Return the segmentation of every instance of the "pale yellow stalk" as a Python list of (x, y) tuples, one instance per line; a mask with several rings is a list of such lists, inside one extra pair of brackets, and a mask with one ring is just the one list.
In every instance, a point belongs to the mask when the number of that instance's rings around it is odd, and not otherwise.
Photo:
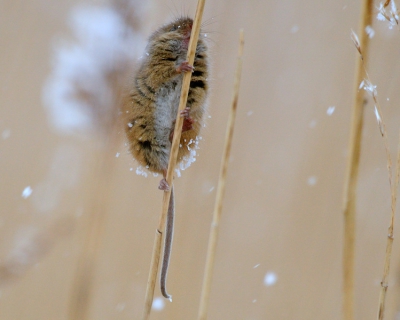
[(344, 235), (343, 258), (343, 318), (346, 320), (354, 320), (354, 272), (355, 250), (355, 228), (356, 206), (357, 180), (358, 176), (360, 155), (363, 118), (364, 98), (364, 94), (363, 90), (359, 90), (359, 86), (364, 77), (364, 72), (362, 62), (367, 63), (369, 42), (369, 38), (365, 31), (366, 26), (371, 25), (371, 16), (373, 4), (373, 0), (363, 0), (362, 5), (360, 26), (359, 27), (360, 41), (359, 45), (362, 49), (362, 60), (357, 57), (356, 71), (354, 87), (354, 96), (349, 144), (349, 150), (344, 189)]
[(223, 196), (225, 192), (227, 169), (229, 160), (232, 141), (234, 125), (238, 100), (242, 63), (242, 57), (244, 42), (243, 30), (240, 30), (239, 42), (239, 49), (236, 73), (232, 105), (229, 117), (226, 131), (224, 152), (222, 158), (221, 166), (216, 199), (214, 210), (213, 218), (209, 240), (205, 270), (203, 281), (201, 297), (198, 318), (200, 320), (205, 320), (207, 317), (209, 301), (209, 295), (211, 290), (212, 278), (212, 274), (216, 252), (218, 237), (220, 220), (221, 220)]
[[(165, 223), (170, 200), (171, 188), (169, 191), (165, 191), (163, 197), (163, 204), (158, 227), (156, 231), (148, 280), (146, 291), (145, 302), (142, 319), (148, 319), (150, 314), (154, 295), (154, 291), (158, 270), (161, 251), (162, 237), (165, 227)], [(180, 112), (186, 107), (187, 100), (190, 84), (191, 76), (191, 72), (186, 72), (183, 77), (182, 89), (178, 111), (174, 131), (166, 179), (169, 185), (172, 185), (173, 175), (175, 169), (181, 134), (183, 121), (183, 118), (179, 116)], [(199, 0), (197, 7), (189, 43), (188, 48), (187, 59), (189, 65), (193, 65), (200, 29), (202, 16), (204, 10), (205, 0)]]

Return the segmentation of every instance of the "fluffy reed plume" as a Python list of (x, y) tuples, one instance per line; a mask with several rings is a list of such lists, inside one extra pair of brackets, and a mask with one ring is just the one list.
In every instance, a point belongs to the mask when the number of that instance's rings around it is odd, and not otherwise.
[(125, 79), (131, 68), (140, 43), (140, 35), (137, 31), (138, 27), (137, 15), (131, 4), (133, 3), (140, 13), (143, 9), (143, 5), (138, 1), (119, 0), (103, 6), (80, 6), (73, 8), (68, 21), (75, 41), (66, 41), (59, 40), (54, 47), (53, 69), (43, 89), (43, 100), (48, 113), (50, 122), (58, 132), (70, 134), (74, 133), (105, 132), (112, 126), (117, 116), (118, 104)]
[(85, 222), (85, 237), (78, 263), (72, 290), (69, 316), (71, 320), (82, 320), (88, 318), (87, 312), (89, 303), (97, 254), (104, 224), (105, 210), (110, 191), (109, 182), (115, 158), (115, 152), (117, 145), (117, 119), (127, 77), (132, 67), (134, 59), (140, 49), (139, 18), (143, 13), (144, 5), (142, 1), (115, 0), (101, 6), (79, 6), (72, 11), (69, 22), (75, 41), (70, 43), (63, 42), (55, 47), (55, 58), (53, 70), (44, 88), (43, 96), (52, 125), (60, 132), (69, 134), (76, 133), (83, 135), (94, 132), (99, 146), (96, 157), (97, 161), (93, 166), (95, 181), (93, 185), (89, 212)]
[[(381, 283), (381, 287), (379, 301), (379, 306), (377, 318), (380, 320), (384, 319), (385, 304), (388, 285), (388, 279), (390, 268), (390, 264), (392, 252), (395, 213), (397, 200), (397, 193), (399, 181), (400, 167), (400, 137), (399, 142), (395, 172), (395, 181), (393, 181), (392, 161), (390, 152), (386, 127), (382, 114), (382, 110), (378, 100), (378, 93), (376, 89), (377, 86), (372, 84), (365, 66), (363, 63), (363, 66), (366, 77), (359, 85), (359, 89), (363, 89), (373, 98), (374, 104), (374, 111), (377, 121), (380, 133), (384, 141), (385, 150), (387, 159), (387, 166), (389, 182), (391, 193), (391, 215), (390, 224), (388, 229), (386, 250), (384, 264), (384, 269)], [(362, 58), (361, 48), (356, 46)]]
[(366, 27), (371, 25), (373, 0), (363, 0), (362, 5), (361, 16), (359, 28), (361, 37), (359, 38), (353, 31), (351, 37), (362, 59), (357, 59), (356, 64), (356, 71), (354, 89), (354, 96), (349, 144), (349, 153), (346, 171), (343, 200), (344, 204), (344, 235), (343, 258), (343, 315), (345, 320), (354, 320), (354, 272), (355, 250), (355, 231), (356, 205), (357, 183), (361, 148), (364, 102), (364, 93), (358, 89), (360, 83), (364, 77), (362, 63), (366, 63), (368, 57), (369, 37), (365, 31)]

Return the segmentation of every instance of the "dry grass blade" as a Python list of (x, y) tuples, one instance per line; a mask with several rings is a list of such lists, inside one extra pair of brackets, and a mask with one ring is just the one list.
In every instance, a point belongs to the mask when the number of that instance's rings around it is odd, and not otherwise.
[[(122, 93), (125, 89), (124, 83), (132, 64), (130, 56), (124, 55), (125, 49), (131, 43), (130, 39), (126, 36), (129, 32), (124, 33), (124, 36), (118, 37), (119, 33), (114, 31), (119, 28), (113, 28), (115, 21), (119, 21), (119, 26), (124, 30), (134, 30), (120, 13), (126, 11), (121, 8), (116, 1), (103, 8), (107, 14), (101, 17), (112, 17), (108, 21), (97, 19), (91, 20), (96, 26), (100, 25), (105, 28), (93, 28), (91, 32), (85, 33), (85, 38), (87, 42), (94, 39), (103, 39), (112, 34), (116, 41), (110, 49), (96, 50), (94, 55), (90, 55), (91, 66), (95, 66), (93, 73), (85, 73), (86, 68), (78, 67), (82, 64), (76, 64), (68, 67), (68, 75), (72, 70), (81, 76), (76, 79), (85, 79), (87, 83), (103, 80), (104, 86), (99, 88), (93, 87), (93, 91), (88, 91), (77, 81), (77, 92), (82, 94), (75, 100), (82, 100), (86, 103), (76, 105), (78, 109), (89, 105), (93, 119), (94, 127), (101, 137), (101, 148), (96, 156), (97, 162), (94, 167), (94, 174), (95, 180), (91, 194), (89, 213), (85, 222), (85, 236), (80, 254), (78, 259), (77, 268), (74, 278), (69, 309), (69, 320), (83, 320), (88, 319), (88, 312), (90, 304), (97, 257), (100, 247), (107, 205), (111, 189), (110, 180), (115, 160), (115, 155), (118, 144), (118, 123), (117, 112), (121, 102)], [(80, 21), (85, 23), (89, 19), (82, 19), (90, 12), (89, 8), (81, 12)], [(92, 54), (84, 42), (79, 44), (81, 49), (88, 54)], [(107, 91), (111, 94), (103, 94)], [(115, 50), (119, 46), (119, 50)]]
[[(152, 255), (152, 260), (150, 268), (146, 291), (145, 304), (142, 319), (148, 319), (151, 309), (154, 293), (154, 289), (156, 281), (161, 250), (162, 235), (165, 228), (165, 223), (170, 200), (171, 188), (169, 191), (165, 191), (163, 197), (163, 204), (158, 227), (156, 233)], [(184, 73), (181, 95), (174, 131), (166, 179), (169, 185), (172, 185), (173, 175), (176, 164), (182, 128), (183, 118), (179, 116), (180, 113), (186, 106), (190, 83), (191, 77), (191, 72)], [(187, 60), (191, 66), (193, 65), (200, 29), (202, 16), (204, 10), (205, 0), (199, 0), (197, 7), (189, 43), (188, 47)]]
[(351, 129), (349, 143), (349, 152), (344, 189), (344, 237), (343, 260), (343, 315), (345, 320), (354, 320), (354, 272), (355, 250), (355, 228), (356, 200), (357, 180), (359, 168), (359, 163), (361, 147), (361, 135), (362, 131), (364, 95), (363, 91), (359, 89), (359, 85), (362, 81), (364, 76), (363, 71), (363, 60), (365, 64), (368, 57), (368, 50), (369, 38), (365, 31), (366, 26), (371, 25), (373, 0), (364, 0), (362, 3), (361, 18), (359, 29), (360, 39), (358, 43), (359, 49), (357, 49), (361, 55), (361, 49), (363, 59), (357, 59), (354, 92), (354, 99), (352, 112)]
[(244, 42), (243, 30), (240, 30), (240, 40), (238, 58), (236, 73), (232, 106), (228, 121), (225, 139), (225, 146), (222, 158), (219, 180), (211, 230), (208, 247), (206, 263), (201, 296), (198, 319), (203, 320), (207, 318), (209, 295), (211, 290), (212, 274), (217, 244), (219, 227), (222, 211), (222, 202), (225, 191), (227, 170), (231, 147), (238, 100), (242, 63), (242, 57)]
[[(363, 88), (366, 91), (372, 96), (375, 104), (374, 110), (380, 132), (384, 142), (385, 149), (387, 160), (387, 166), (388, 176), (391, 193), (391, 218), (388, 230), (387, 241), (384, 265), (384, 269), (381, 283), (381, 287), (379, 301), (379, 307), (377, 316), (378, 320), (383, 320), (384, 318), (386, 295), (388, 287), (388, 278), (390, 270), (390, 265), (393, 243), (394, 222), (397, 199), (397, 194), (400, 170), (400, 136), (399, 139), (399, 143), (397, 157), (395, 179), (395, 183), (393, 183), (392, 161), (389, 146), (386, 126), (382, 116), (382, 111), (377, 96), (376, 86), (371, 83), (364, 61), (362, 65), (366, 75), (366, 79), (362, 80), (359, 89)], [(352, 37), (357, 49), (361, 56), (361, 50)], [(385, 6), (389, 5), (389, 1), (386, 1)]]
[[(115, 155), (118, 142), (118, 121), (115, 115), (110, 115), (110, 123), (106, 131), (107, 133), (105, 146), (100, 150), (97, 158), (100, 159), (95, 166), (94, 171), (96, 180), (92, 193), (91, 206), (86, 223), (86, 232), (80, 255), (78, 259), (77, 270), (75, 275), (74, 284), (71, 296), (71, 303), (69, 313), (69, 319), (74, 320), (84, 320), (88, 318), (88, 312), (93, 284), (96, 261), (100, 247), (104, 226), (107, 205), (111, 189), (110, 181), (113, 167), (115, 163)], [(110, 86), (116, 94), (115, 97), (121, 96), (123, 88), (118, 80), (121, 74), (116, 74), (110, 78)], [(115, 100), (115, 105), (119, 105), (119, 101)]]
[[(397, 194), (399, 181), (400, 167), (400, 135), (399, 138), (399, 143), (397, 153), (397, 158), (395, 172), (395, 181), (393, 185), (392, 172), (391, 167), (392, 163), (388, 146), (387, 135), (384, 121), (381, 119), (383, 130), (383, 136), (385, 143), (385, 147), (387, 155), (387, 165), (389, 176), (389, 181), (391, 189), (391, 217), (390, 224), (388, 230), (386, 250), (385, 256), (384, 267), (383, 275), (381, 283), (381, 287), (379, 300), (378, 319), (383, 320), (384, 318), (386, 295), (388, 287), (388, 278), (390, 270), (390, 263), (391, 259), (393, 242), (394, 238), (394, 229), (395, 213), (397, 201)], [(380, 108), (378, 103), (378, 112)]]
[[(386, 294), (388, 286), (388, 277), (390, 269), (390, 264), (393, 242), (393, 235), (394, 221), (397, 198), (397, 192), (399, 180), (400, 156), (400, 145), (399, 145), (397, 159), (396, 168), (395, 183), (393, 183), (392, 161), (389, 146), (386, 126), (382, 116), (382, 111), (377, 96), (376, 86), (372, 84), (364, 64), (362, 64), (366, 75), (366, 78), (360, 83), (359, 89), (363, 88), (366, 91), (372, 96), (375, 104), (374, 110), (378, 125), (381, 135), (384, 140), (385, 151), (387, 159), (387, 166), (388, 176), (391, 193), (391, 219), (388, 234), (383, 275), (381, 283), (381, 288), (379, 302), (378, 319), (383, 320), (384, 317)], [(400, 136), (399, 138), (399, 144), (400, 144)]]
[(78, 260), (78, 264), (74, 282), (73, 290), (71, 296), (71, 304), (69, 312), (69, 319), (74, 320), (84, 320), (88, 318), (87, 312), (89, 307), (97, 255), (100, 246), (102, 233), (104, 228), (104, 221), (106, 213), (106, 209), (111, 187), (109, 183), (115, 158), (115, 151), (117, 144), (117, 130), (115, 126), (106, 147), (100, 152), (99, 157), (102, 160), (98, 162), (95, 172), (97, 179), (95, 184), (95, 188), (92, 193), (93, 199), (91, 199), (92, 207), (86, 222), (86, 234), (80, 255)]

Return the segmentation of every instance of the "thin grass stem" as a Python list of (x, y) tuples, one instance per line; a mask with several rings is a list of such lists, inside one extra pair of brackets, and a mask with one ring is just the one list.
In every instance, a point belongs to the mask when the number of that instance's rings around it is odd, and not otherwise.
[(239, 41), (239, 48), (236, 73), (234, 87), (232, 106), (229, 117), (225, 137), (225, 145), (221, 163), (216, 200), (214, 209), (213, 218), (209, 240), (207, 254), (205, 270), (203, 281), (198, 318), (200, 320), (204, 320), (207, 318), (210, 290), (211, 292), (212, 276), (218, 238), (220, 219), (221, 221), (223, 199), (225, 191), (227, 171), (230, 153), (237, 107), (242, 65), (242, 59), (244, 40), (243, 30), (240, 30)]
[(388, 145), (387, 130), (386, 132), (385, 124), (382, 118), (382, 113), (379, 105), (377, 102), (378, 110), (379, 110), (382, 123), (383, 131), (382, 135), (384, 139), (385, 143), (385, 147), (387, 156), (387, 167), (389, 174), (389, 180), (391, 191), (391, 215), (390, 224), (388, 229), (386, 249), (384, 263), (384, 267), (379, 298), (379, 305), (377, 318), (380, 320), (384, 320), (385, 309), (386, 295), (388, 287), (388, 278), (390, 270), (390, 265), (392, 253), (392, 249), (394, 238), (394, 229), (395, 215), (397, 200), (397, 196), (399, 180), (400, 166), (400, 135), (399, 138), (399, 143), (397, 153), (397, 157), (395, 171), (395, 181), (393, 184), (393, 173), (391, 169), (391, 164), (392, 164), (389, 150)]
[(103, 150), (101, 150), (98, 158), (101, 159), (97, 164), (95, 171), (97, 180), (92, 193), (91, 208), (86, 223), (86, 228), (85, 237), (80, 255), (79, 255), (71, 297), (69, 312), (69, 320), (84, 320), (88, 319), (88, 313), (92, 291), (97, 257), (99, 252), (103, 233), (107, 205), (111, 189), (110, 181), (112, 170), (114, 166), (116, 149), (118, 144), (117, 127), (115, 121), (113, 127), (109, 135), (108, 141)]
[(363, 122), (364, 94), (363, 90), (359, 90), (359, 85), (364, 78), (363, 62), (366, 63), (368, 58), (369, 38), (365, 31), (366, 26), (371, 25), (373, 0), (363, 0), (362, 4), (361, 17), (359, 32), (361, 38), (359, 45), (363, 50), (362, 55), (362, 59), (357, 59), (355, 75), (354, 92), (354, 96), (349, 144), (349, 151), (344, 189), (344, 195), (343, 199), (344, 205), (344, 236), (343, 259), (343, 318), (346, 320), (354, 320), (354, 272), (355, 250), (355, 231), (356, 203), (357, 182), (361, 148), (361, 141)]
[[(162, 237), (165, 227), (165, 223), (170, 200), (171, 188), (169, 191), (165, 191), (163, 195), (163, 204), (158, 226), (156, 233), (152, 255), (152, 260), (150, 268), (146, 291), (145, 302), (142, 319), (144, 320), (149, 318), (154, 294), (154, 290), (158, 269), (161, 250)], [(184, 74), (183, 79), (181, 95), (174, 131), (166, 179), (169, 185), (172, 185), (173, 175), (175, 169), (181, 134), (182, 130), (183, 118), (179, 116), (180, 112), (186, 107), (187, 99), (190, 85), (191, 73), (188, 72)], [(188, 48), (187, 59), (189, 65), (193, 65), (200, 30), (201, 22), (205, 4), (205, 0), (199, 0), (198, 2)]]

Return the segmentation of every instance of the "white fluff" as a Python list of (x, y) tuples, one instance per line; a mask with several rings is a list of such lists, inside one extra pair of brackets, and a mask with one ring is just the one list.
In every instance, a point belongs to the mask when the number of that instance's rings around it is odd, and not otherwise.
[(139, 38), (125, 22), (118, 11), (109, 6), (79, 6), (73, 10), (70, 16), (69, 24), (76, 41), (72, 42), (58, 41), (54, 47), (53, 69), (43, 88), (43, 101), (49, 115), (50, 123), (59, 131), (63, 133), (70, 133), (93, 129), (99, 119), (107, 119), (115, 106), (115, 99), (113, 89), (110, 83), (110, 76), (122, 71), (135, 57), (137, 50)]

